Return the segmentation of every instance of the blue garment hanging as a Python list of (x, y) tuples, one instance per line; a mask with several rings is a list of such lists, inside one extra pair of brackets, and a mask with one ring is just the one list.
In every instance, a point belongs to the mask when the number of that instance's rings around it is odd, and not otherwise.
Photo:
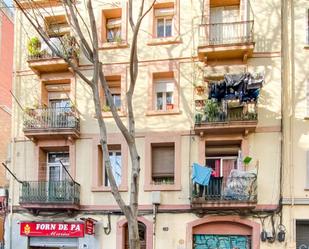
[(194, 182), (200, 185), (207, 186), (208, 186), (209, 183), (212, 170), (211, 168), (205, 167), (202, 166), (196, 163), (193, 163), (192, 170), (192, 178), (193, 182)]

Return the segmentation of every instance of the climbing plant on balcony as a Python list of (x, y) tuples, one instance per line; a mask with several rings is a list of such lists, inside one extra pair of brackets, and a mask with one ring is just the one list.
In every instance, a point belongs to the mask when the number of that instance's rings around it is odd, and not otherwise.
[(40, 56), (41, 50), (41, 43), (38, 37), (32, 37), (28, 42), (27, 49), (28, 47), (28, 55), (32, 57), (36, 57)]

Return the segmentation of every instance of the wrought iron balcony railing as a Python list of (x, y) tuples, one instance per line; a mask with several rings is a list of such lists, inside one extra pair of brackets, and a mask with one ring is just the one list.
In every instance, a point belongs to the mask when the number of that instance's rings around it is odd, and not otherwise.
[(80, 186), (78, 183), (71, 181), (28, 181), (23, 183), (21, 189), (20, 204), (55, 204), (59, 205), (64, 204), (79, 205), (80, 201)]
[(254, 34), (253, 30), (254, 26), (254, 20), (250, 21), (244, 21), (224, 23), (217, 23), (201, 24), (199, 27), (199, 46), (225, 45), (231, 44), (248, 43), (252, 43), (254, 40)]
[(198, 125), (204, 124), (221, 123), (227, 123), (235, 121), (257, 121), (258, 119), (258, 114), (256, 110), (252, 112), (245, 112), (244, 113), (243, 108), (239, 108), (232, 110), (229, 110), (229, 108), (226, 112), (220, 111), (210, 114), (206, 114), (196, 113), (195, 118), (195, 124)]
[(66, 128), (79, 130), (80, 123), (77, 110), (75, 108), (67, 107), (61, 108), (46, 108), (32, 109), (26, 110), (24, 117), (24, 130), (47, 129), (64, 129)]
[(198, 184), (193, 184), (192, 197), (193, 198), (203, 199), (204, 202), (211, 201), (219, 201), (242, 202), (257, 202), (257, 178), (258, 177), (254, 176), (246, 177), (229, 177), (225, 178), (221, 177), (213, 177), (211, 178), (208, 186), (202, 186)]

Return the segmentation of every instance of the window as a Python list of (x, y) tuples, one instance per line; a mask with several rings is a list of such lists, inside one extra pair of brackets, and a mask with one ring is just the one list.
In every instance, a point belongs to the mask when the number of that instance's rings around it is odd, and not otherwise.
[(104, 9), (102, 12), (102, 29), (101, 38), (102, 42), (107, 44), (101, 44), (106, 47), (111, 47), (121, 45), (125, 41), (126, 41), (126, 9), (125, 4), (122, 8), (108, 9)]
[(52, 37), (57, 37), (65, 35), (70, 33), (70, 28), (66, 19), (65, 15), (57, 15), (59, 16), (54, 16), (46, 17), (45, 20), (45, 27), (49, 36)]
[(309, 248), (309, 221), (307, 220), (297, 220), (296, 223), (296, 248), (304, 249)]
[[(146, 239), (146, 225), (139, 221), (138, 224), (138, 228), (141, 247), (139, 248), (143, 249), (146, 249), (147, 242)], [(128, 226), (126, 223), (125, 230), (125, 249), (129, 249), (129, 237)]]
[[(121, 111), (122, 104), (121, 97), (121, 77), (119, 76), (107, 76), (106, 78), (111, 94), (113, 103), (118, 111)], [(103, 101), (102, 101), (104, 105), (103, 107), (103, 111), (107, 112), (110, 111), (110, 104), (106, 98), (102, 89), (102, 95)]]
[[(121, 150), (121, 146), (119, 145), (112, 145), (114, 146), (109, 146), (109, 156), (111, 163), (112, 172), (116, 182), (117, 186), (120, 186), (121, 182), (122, 174), (122, 167)], [(105, 175), (104, 180), (105, 178), (104, 185), (108, 187), (110, 186), (110, 183), (107, 175), (106, 168), (105, 169)]]
[[(120, 139), (118, 135), (114, 135), (112, 138), (108, 138), (109, 143), (108, 146), (109, 153), (109, 157), (111, 164), (111, 169), (116, 183), (120, 190), (121, 191), (127, 191), (127, 170), (128, 156), (127, 152), (126, 145), (122, 139)], [(106, 168), (102, 151), (101, 145), (97, 145), (97, 151), (98, 155), (97, 168), (94, 181), (94, 185), (93, 190), (96, 191), (106, 191), (110, 190), (110, 182), (108, 178)], [(99, 141), (96, 142), (99, 143)]]
[(60, 181), (69, 180), (70, 178), (64, 167), (68, 170), (69, 168), (69, 153), (67, 152), (48, 152), (47, 155), (47, 178), (49, 182)]
[(154, 106), (155, 104), (155, 110), (161, 111), (165, 111), (174, 109), (174, 96), (173, 98), (174, 92), (174, 83), (172, 79), (168, 80), (156, 80), (155, 83), (155, 101)]
[(107, 35), (107, 42), (120, 42), (121, 40), (121, 18), (109, 18), (111, 19), (107, 19), (106, 29)]
[(236, 26), (237, 22), (239, 22), (240, 18), (239, 10), (239, 6), (226, 6), (223, 7), (210, 8), (210, 27), (209, 42), (214, 45), (218, 44), (233, 43), (241, 42), (240, 38), (241, 39), (245, 37), (245, 33), (242, 32), (240, 27)]
[(151, 77), (149, 81), (148, 90), (147, 110), (146, 115), (167, 115), (180, 114), (179, 106), (180, 102), (179, 89), (179, 64), (175, 62), (158, 61), (153, 65), (149, 67), (149, 74)]
[(181, 190), (181, 164), (182, 166), (181, 157), (181, 137), (179, 133), (169, 132), (163, 132), (159, 134), (151, 135), (145, 137), (145, 180), (144, 191), (176, 191)]
[(173, 24), (174, 12), (174, 8), (160, 8), (156, 9), (155, 10), (155, 19), (156, 37), (159, 38), (169, 37), (173, 36)]
[(152, 182), (155, 184), (174, 184), (175, 154), (175, 144), (173, 143), (153, 143), (155, 144), (151, 144), (151, 148), (152, 170)]
[(231, 170), (236, 169), (240, 163), (241, 153), (241, 147), (239, 141), (226, 141), (226, 142), (219, 144), (216, 142), (206, 142), (206, 155), (205, 162), (206, 166), (210, 167), (214, 170), (213, 177), (223, 177), (223, 180), (226, 181), (226, 178), (229, 177)]

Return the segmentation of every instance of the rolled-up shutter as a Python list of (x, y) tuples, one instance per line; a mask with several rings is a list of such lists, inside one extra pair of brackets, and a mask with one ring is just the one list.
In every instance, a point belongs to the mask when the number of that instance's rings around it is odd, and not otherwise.
[[(307, 248), (309, 245), (309, 221), (307, 220), (305, 221), (297, 221), (296, 224), (296, 248)], [(305, 246), (307, 247), (304, 247)]]
[(59, 238), (41, 237), (30, 237), (30, 246), (47, 247), (74, 247), (78, 248), (78, 239), (76, 238)]
[(158, 144), (152, 145), (152, 177), (172, 177), (174, 176), (175, 156), (175, 147), (174, 143), (168, 143), (166, 144)]

